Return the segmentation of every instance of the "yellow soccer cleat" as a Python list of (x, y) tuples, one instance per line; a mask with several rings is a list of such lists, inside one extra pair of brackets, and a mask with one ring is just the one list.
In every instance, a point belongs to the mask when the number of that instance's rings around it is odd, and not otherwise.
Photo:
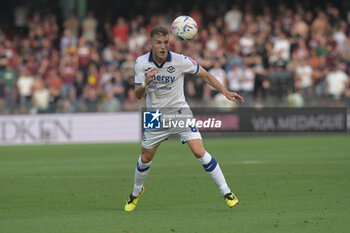
[(125, 205), (124, 210), (130, 212), (128, 211), (133, 211), (136, 207), (137, 203), (139, 199), (143, 194), (145, 191), (145, 189), (143, 185), (141, 193), (136, 197), (134, 197), (131, 193), (127, 200)]
[(228, 193), (224, 195), (225, 201), (228, 207), (232, 208), (233, 207), (239, 203), (239, 202), (236, 196), (231, 192), (232, 193)]

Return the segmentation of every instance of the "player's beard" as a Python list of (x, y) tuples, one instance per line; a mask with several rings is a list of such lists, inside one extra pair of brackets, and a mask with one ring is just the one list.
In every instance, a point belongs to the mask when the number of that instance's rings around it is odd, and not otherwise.
[(166, 51), (162, 53), (162, 52), (159, 51), (156, 55), (155, 53), (155, 59), (156, 61), (161, 63), (165, 61), (167, 57), (168, 53), (167, 54), (167, 49)]

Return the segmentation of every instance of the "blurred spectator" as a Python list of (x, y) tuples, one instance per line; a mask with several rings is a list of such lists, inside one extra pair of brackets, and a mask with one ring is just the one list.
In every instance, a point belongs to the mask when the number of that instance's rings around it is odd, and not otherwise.
[(228, 71), (232, 69), (232, 67), (236, 65), (236, 66), (241, 67), (243, 66), (243, 60), (237, 51), (233, 51), (233, 52), (229, 54), (229, 56), (227, 60), (227, 64), (225, 70)]
[(49, 14), (48, 16), (44, 18), (43, 25), (42, 24), (43, 30), (43, 40), (45, 37), (51, 41), (55, 41), (58, 37), (58, 32), (59, 28), (57, 24), (57, 18), (55, 14)]
[(85, 105), (86, 109), (86, 112), (98, 112), (101, 110), (99, 98), (98, 94), (96, 89), (89, 86), (87, 86), (86, 89), (84, 100)]
[(243, 64), (242, 75), (240, 81), (239, 79), (240, 84), (242, 97), (246, 100), (248, 100), (244, 103), (248, 103), (250, 98), (252, 97), (253, 90), (254, 92), (255, 75), (253, 71), (247, 64)]
[[(222, 85), (226, 88), (227, 88), (227, 80), (226, 73), (224, 69), (222, 69), (222, 67), (221, 63), (217, 60), (214, 62), (214, 66), (213, 68), (209, 70), (209, 73), (213, 75), (219, 82)], [(219, 91), (215, 89), (207, 84), (208, 87), (210, 91), (210, 95), (213, 99), (218, 93), (219, 95)]]
[(88, 68), (87, 86), (88, 87), (97, 90), (99, 90), (101, 86), (100, 80), (101, 78), (100, 73), (96, 65), (92, 63), (91, 63)]
[[(121, 75), (117, 75), (112, 77), (108, 79), (104, 82), (103, 91), (104, 95), (103, 100), (103, 108), (105, 112), (113, 112), (118, 111), (122, 109), (122, 105), (124, 98), (124, 89), (121, 78)], [(116, 81), (116, 77), (118, 78), (118, 81)], [(122, 98), (117, 98), (120, 97)]]
[(313, 68), (313, 85), (315, 88), (315, 92), (317, 96), (324, 96), (325, 94), (325, 86), (324, 88), (325, 83), (325, 79), (328, 73), (329, 73), (329, 69), (326, 63), (326, 58), (325, 56), (321, 56), (320, 58), (319, 56), (319, 64), (314, 67)]
[(338, 51), (342, 51), (344, 49), (346, 41), (346, 32), (345, 34), (346, 28), (346, 24), (339, 24), (341, 25), (336, 25), (336, 28), (334, 29), (333, 38), (336, 42), (337, 44), (337, 49)]
[(273, 101), (275, 106), (283, 106), (283, 102), (284, 100), (288, 95), (290, 93), (294, 91), (295, 82), (293, 72), (292, 72), (288, 70), (284, 69), (284, 67), (277, 64), (275, 64), (270, 67), (267, 80), (263, 83), (264, 88), (269, 91), (268, 92), (268, 96), (270, 97), (274, 97), (275, 99)]
[(290, 57), (290, 43), (287, 38), (285, 33), (281, 31), (279, 31), (275, 40), (273, 44), (273, 53), (270, 59), (270, 62), (275, 62), (279, 59), (281, 59), (285, 61), (289, 61)]
[(306, 59), (302, 59), (301, 62), (301, 64), (297, 66), (296, 71), (296, 86), (301, 89), (304, 96), (310, 96), (312, 93), (312, 78), (313, 70), (311, 66), (309, 66)]
[(127, 96), (124, 103), (124, 109), (130, 111), (134, 111), (139, 109), (140, 101), (136, 96), (134, 89), (129, 89), (127, 93)]
[(5, 70), (7, 65), (8, 65), (9, 61), (6, 54), (4, 46), (0, 45), (0, 76), (2, 76), (2, 75)]
[(320, 56), (327, 55), (327, 43), (326, 38), (323, 37), (323, 36), (316, 34), (310, 39), (309, 43), (312, 50), (314, 47), (316, 50), (317, 56)]
[(97, 19), (95, 18), (94, 17), (94, 13), (91, 11), (90, 10), (87, 14), (86, 18), (83, 20), (82, 25), (82, 36), (86, 38), (86, 40), (92, 43), (96, 40), (96, 34), (98, 23)]
[(266, 97), (266, 83), (268, 71), (264, 68), (263, 63), (263, 61), (261, 57), (256, 57), (256, 60), (255, 65), (253, 68), (253, 72), (255, 73), (254, 90), (254, 97), (260, 100)]
[(307, 24), (305, 22), (300, 14), (296, 14), (295, 17), (295, 22), (292, 27), (291, 32), (291, 34), (299, 37), (303, 39), (303, 40), (307, 39), (307, 38), (309, 34), (309, 28)]
[(115, 69), (113, 66), (111, 66), (101, 65), (99, 70), (100, 72), (100, 81), (102, 86), (106, 85), (111, 79), (113, 75), (113, 73)]
[[(104, 99), (102, 103), (103, 107), (103, 111), (106, 112), (116, 112), (121, 110), (122, 108), (122, 107), (119, 101), (114, 97), (113, 92), (114, 91), (109, 91), (107, 92), (106, 93)], [(138, 108), (134, 109), (130, 109), (133, 110), (137, 110)]]
[(196, 76), (191, 78), (185, 78), (185, 93), (188, 98), (188, 101), (194, 105), (197, 106), (205, 106), (206, 101), (207, 99), (204, 95), (204, 83), (203, 79)]
[[(147, 36), (145, 28), (140, 28), (140, 30), (135, 32), (134, 33), (130, 35), (130, 37), (128, 41), (128, 45), (131, 52), (136, 52), (142, 50), (142, 49), (145, 45), (147, 42)], [(136, 54), (139, 56), (142, 54)]]
[(85, 85), (84, 78), (82, 71), (78, 71), (73, 85), (74, 85), (74, 106), (73, 104), (74, 111), (79, 112), (84, 111), (84, 106), (82, 101), (84, 92)]
[(102, 39), (102, 43), (105, 45), (109, 45), (113, 40), (113, 32), (111, 23), (107, 20), (103, 23)]
[(291, 33), (290, 32), (293, 26), (294, 22), (294, 18), (293, 11), (290, 9), (286, 9), (284, 14), (281, 19), (282, 27), (283, 31), (287, 33)]
[(61, 97), (64, 99), (71, 99), (71, 97), (73, 89), (73, 85), (77, 72), (77, 61), (70, 55), (65, 55), (62, 59), (60, 66), (60, 74), (62, 78), (63, 83), (61, 89)]
[(17, 87), (19, 92), (20, 98), (20, 102), (21, 112), (27, 112), (31, 106), (32, 88), (32, 86), (34, 82), (34, 78), (28, 70), (29, 69), (24, 68), (22, 72), (21, 72), (17, 82)]
[(329, 22), (331, 26), (331, 27), (335, 27), (335, 26), (340, 24), (341, 20), (341, 18), (340, 14), (339, 9), (334, 6), (330, 3), (327, 3), (326, 7), (326, 11), (329, 16)]
[(91, 48), (88, 43), (85, 37), (83, 36), (79, 38), (79, 39), (77, 52), (79, 65), (79, 70), (83, 72), (84, 77), (87, 77), (88, 65), (89, 67), (91, 56)]
[(325, 80), (326, 90), (327, 93), (332, 100), (341, 100), (344, 96), (346, 90), (349, 85), (349, 81), (350, 81), (348, 76), (345, 72), (340, 69), (340, 64), (333, 66), (330, 71), (327, 75)]
[[(309, 51), (304, 40), (299, 40), (296, 45), (293, 51), (294, 59), (296, 59), (300, 60), (305, 59), (309, 57)], [(315, 49), (311, 51), (315, 51), (315, 54), (312, 54), (317, 57)]]
[(69, 29), (74, 36), (77, 37), (79, 36), (79, 26), (80, 26), (78, 17), (77, 16), (76, 12), (72, 11), (69, 16), (69, 17), (64, 23), (64, 28)]
[(311, 31), (312, 35), (313, 33), (317, 34), (324, 35), (330, 30), (330, 25), (328, 21), (328, 18), (324, 11), (319, 11), (317, 16), (315, 20), (312, 22)]
[(344, 48), (340, 53), (340, 55), (341, 61), (345, 62), (347, 67), (346, 73), (350, 73), (350, 38), (349, 36), (346, 40)]
[[(319, 66), (320, 62), (320, 57), (316, 55), (318, 54), (316, 52), (313, 48), (311, 51), (311, 55), (306, 57), (310, 57), (309, 58), (308, 61), (308, 63), (313, 69), (318, 66)], [(307, 58), (304, 56), (296, 56), (297, 59), (305, 59)], [(323, 57), (325, 56), (320, 56)]]
[(123, 17), (119, 17), (117, 20), (116, 24), (113, 27), (113, 32), (114, 38), (117, 37), (118, 37), (124, 42), (126, 42), (128, 39), (129, 27), (124, 18)]
[(230, 32), (237, 32), (240, 27), (241, 22), (242, 18), (242, 14), (237, 5), (233, 5), (231, 9), (232, 10), (227, 11), (224, 17), (225, 21), (226, 24), (229, 31)]
[(121, 72), (115, 70), (114, 75), (110, 80), (111, 88), (113, 92), (115, 98), (121, 103), (123, 103), (125, 99), (125, 85), (122, 79), (122, 77)]
[(42, 43), (42, 45), (39, 51), (38, 50), (38, 54), (41, 60), (42, 59), (46, 59), (47, 57), (47, 59), (52, 55), (53, 47), (52, 49), (51, 41), (47, 38), (43, 38)]
[(28, 57), (28, 59), (25, 64), (26, 69), (30, 72), (30, 74), (34, 75), (37, 74), (37, 73), (39, 69), (39, 64), (35, 55), (36, 54), (30, 54)]
[(118, 62), (115, 58), (115, 53), (114, 48), (112, 44), (108, 44), (102, 51), (102, 56), (101, 54), (102, 60), (105, 65), (118, 67), (119, 63)]
[(248, 30), (240, 39), (239, 42), (240, 47), (241, 45), (241, 50), (242, 54), (247, 55), (252, 53), (253, 45), (254, 47), (255, 43), (254, 39), (252, 35)]
[(33, 97), (32, 99), (33, 103), (33, 107), (35, 108), (38, 113), (48, 113), (49, 108), (50, 94), (49, 90), (46, 88), (44, 83), (41, 77), (37, 77), (33, 86), (35, 86), (33, 93)]
[(52, 113), (56, 113), (57, 112), (58, 102), (60, 98), (62, 84), (62, 80), (61, 79), (58, 75), (57, 70), (56, 68), (51, 68), (48, 72), (48, 76), (46, 80), (46, 84), (49, 90), (50, 94), (49, 104), (49, 108), (48, 111)]
[(3, 77), (3, 81), (0, 81), (1, 85), (3, 85), (4, 91), (4, 102), (6, 111), (10, 113), (13, 113), (15, 109), (16, 105), (16, 92), (15, 85), (17, 77), (17, 73), (9, 63), (6, 67), (6, 70), (5, 70), (0, 78), (1, 80)]
[(5, 53), (7, 60), (8, 58), (8, 62), (11, 66), (16, 67), (18, 59), (18, 54), (17, 50), (11, 40), (7, 39), (4, 42), (4, 55)]
[(70, 29), (65, 29), (63, 33), (63, 35), (61, 39), (60, 46), (60, 50), (61, 56), (68, 53), (73, 50), (73, 52), (75, 48), (76, 49), (78, 42), (77, 37), (71, 33)]
[(231, 91), (239, 92), (241, 89), (241, 85), (240, 80), (242, 79), (243, 73), (242, 69), (236, 64), (235, 63), (232, 67), (232, 69), (228, 72), (227, 76), (228, 82), (228, 89)]
[(25, 5), (22, 3), (23, 4), (18, 4), (14, 10), (14, 15), (15, 19), (14, 24), (16, 28), (16, 31), (20, 33), (21, 34), (25, 34), (27, 31), (27, 23), (26, 25), (27, 16), (29, 12), (29, 8)]
[(215, 52), (219, 50), (221, 44), (219, 43), (222, 41), (222, 37), (215, 26), (212, 24), (210, 25), (209, 26), (209, 37), (207, 41), (206, 42), (206, 49), (210, 50), (208, 51), (214, 54)]

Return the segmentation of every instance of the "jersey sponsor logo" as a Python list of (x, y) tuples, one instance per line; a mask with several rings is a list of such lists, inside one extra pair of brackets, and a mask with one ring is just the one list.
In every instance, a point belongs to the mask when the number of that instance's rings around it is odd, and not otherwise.
[(154, 83), (159, 83), (164, 84), (173, 83), (175, 80), (175, 76), (170, 76), (158, 75), (154, 75), (153, 78)]
[(169, 66), (167, 69), (168, 72), (171, 73), (175, 72), (175, 68), (173, 66)]

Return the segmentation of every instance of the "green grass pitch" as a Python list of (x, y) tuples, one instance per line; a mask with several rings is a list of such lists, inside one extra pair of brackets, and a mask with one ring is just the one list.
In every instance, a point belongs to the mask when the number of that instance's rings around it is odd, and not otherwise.
[(204, 145), (220, 164), (229, 185), (237, 195), (240, 201), (239, 205), (231, 209), (227, 207), (215, 184), (190, 152), (189, 148), (176, 140), (165, 141), (160, 147), (151, 167), (150, 173), (145, 183), (146, 191), (134, 212), (128, 213), (123, 211), (124, 200), (132, 190), (134, 171), (140, 148), (140, 143), (71, 145), (25, 146), (0, 147), (0, 233), (149, 233), (182, 232), (186, 233), (267, 232), (299, 233), (314, 232), (350, 232), (350, 136), (333, 136), (299, 136), (211, 139), (204, 139)]

